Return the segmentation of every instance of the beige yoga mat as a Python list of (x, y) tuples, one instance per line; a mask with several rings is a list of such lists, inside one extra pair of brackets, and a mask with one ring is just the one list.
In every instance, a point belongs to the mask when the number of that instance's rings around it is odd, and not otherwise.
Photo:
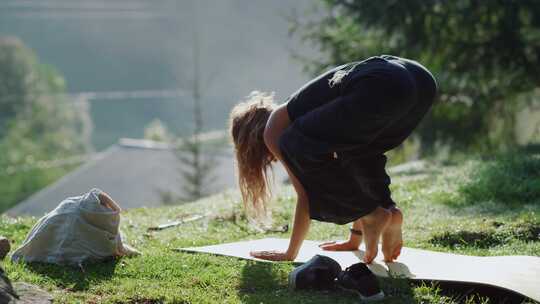
[[(540, 257), (526, 256), (509, 256), (481, 257), (460, 255), (409, 248), (404, 247), (397, 262), (385, 263), (382, 259), (382, 252), (373, 263), (367, 266), (378, 276), (386, 277), (390, 276), (408, 278), (415, 280), (427, 280), (484, 284), (510, 290), (540, 302)], [(249, 255), (249, 251), (268, 250), (286, 250), (289, 239), (266, 238), (262, 239), (215, 245), (202, 247), (182, 248), (182, 251), (208, 253), (229, 256), (253, 260), (258, 260)], [(364, 253), (362, 244), (361, 250), (352, 252), (337, 252), (323, 251), (318, 247), (319, 241), (304, 241), (303, 245), (295, 262), (304, 263), (316, 254), (326, 255), (337, 261), (344, 268), (361, 261)]]

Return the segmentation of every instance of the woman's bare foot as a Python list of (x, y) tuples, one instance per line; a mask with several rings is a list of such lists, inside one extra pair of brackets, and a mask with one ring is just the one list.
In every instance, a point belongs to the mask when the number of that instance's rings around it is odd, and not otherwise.
[(372, 262), (375, 258), (377, 256), (379, 239), (382, 233), (390, 222), (391, 220), (391, 212), (381, 207), (377, 207), (374, 211), (367, 215), (361, 218), (363, 229), (363, 237), (366, 247), (366, 251), (364, 257), (364, 262), (368, 264)]
[(390, 262), (394, 261), (400, 255), (403, 244), (402, 237), (402, 228), (403, 216), (401, 211), (397, 207), (393, 207), (389, 209), (392, 215), (388, 225), (382, 234), (382, 249), (385, 261)]

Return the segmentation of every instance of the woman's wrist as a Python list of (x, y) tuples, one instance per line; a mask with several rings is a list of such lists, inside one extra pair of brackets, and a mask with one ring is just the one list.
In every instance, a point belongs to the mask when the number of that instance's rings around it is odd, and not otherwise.
[(350, 228), (349, 230), (350, 232), (349, 243), (354, 246), (357, 247), (359, 247), (362, 241), (362, 232), (353, 228)]
[(348, 241), (351, 246), (355, 247), (359, 247), (362, 239), (357, 236), (353, 235), (351, 235)]
[(288, 249), (285, 253), (287, 259), (293, 261), (295, 259), (296, 259), (298, 253), (297, 249), (296, 251)]

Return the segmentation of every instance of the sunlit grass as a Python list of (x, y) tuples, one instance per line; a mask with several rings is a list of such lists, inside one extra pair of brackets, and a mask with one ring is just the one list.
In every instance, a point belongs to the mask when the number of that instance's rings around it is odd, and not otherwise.
[[(292, 292), (287, 289), (287, 275), (294, 267), (291, 263), (269, 264), (209, 255), (178, 252), (174, 248), (196, 246), (267, 237), (288, 237), (291, 233), (262, 233), (250, 226), (243, 214), (238, 194), (234, 192), (226, 192), (191, 204), (165, 208), (152, 209), (144, 208), (126, 211), (123, 216), (122, 228), (129, 243), (144, 253), (141, 257), (108, 261), (85, 266), (84, 270), (40, 264), (16, 264), (6, 261), (4, 265), (9, 276), (15, 281), (21, 280), (39, 285), (53, 294), (57, 303), (301, 303), (358, 303), (357, 297), (342, 291), (324, 292)], [(490, 178), (479, 168), (492, 168), (493, 163), (477, 160), (458, 166), (429, 165), (423, 172), (405, 173), (393, 176), (393, 196), (405, 214), (404, 233), (406, 246), (425, 249), (475, 255), (540, 255), (540, 242), (538, 235), (540, 202), (529, 197), (516, 195), (509, 207), (504, 195), (493, 196), (483, 179)], [(381, 303), (496, 303), (496, 301), (429, 283), (415, 284), (399, 279), (380, 280), (388, 298)], [(277, 190), (273, 207), (274, 225), (279, 226), (290, 223), (294, 206), (294, 190), (288, 186)], [(10, 219), (3, 217), (0, 224), (0, 233), (14, 240), (17, 247), (36, 219)], [(347, 237), (347, 227), (314, 222), (307, 238), (315, 240), (343, 239)], [(207, 218), (162, 231), (148, 232), (147, 227), (181, 218), (194, 214), (205, 214)], [(479, 196), (472, 199), (469, 190), (480, 186)], [(533, 189), (540, 176), (530, 175), (530, 184)]]

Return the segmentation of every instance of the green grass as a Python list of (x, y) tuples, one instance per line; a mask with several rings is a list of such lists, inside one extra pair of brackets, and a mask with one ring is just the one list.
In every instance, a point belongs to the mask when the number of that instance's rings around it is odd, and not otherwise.
[[(139, 209), (126, 211), (123, 216), (122, 228), (129, 243), (144, 253), (141, 257), (117, 259), (84, 266), (84, 271), (73, 268), (39, 264), (16, 264), (6, 261), (4, 265), (9, 276), (15, 281), (21, 280), (39, 285), (53, 294), (56, 303), (327, 303), (358, 303), (357, 297), (342, 291), (320, 292), (292, 292), (287, 289), (287, 276), (294, 266), (290, 263), (270, 264), (209, 255), (178, 252), (174, 248), (196, 246), (267, 237), (288, 237), (290, 233), (261, 233), (251, 227), (244, 217), (238, 195), (234, 192), (226, 192), (191, 204), (159, 209)], [(430, 164), (425, 170), (393, 176), (393, 196), (403, 210), (405, 217), (404, 229), (405, 245), (411, 247), (473, 255), (527, 255), (540, 256), (539, 224), (540, 198), (538, 186), (540, 175), (530, 169), (539, 167), (539, 158), (529, 158), (514, 162), (501, 158), (489, 161), (471, 160), (459, 165)], [(430, 283), (420, 284), (398, 279), (380, 280), (388, 298), (381, 303), (498, 303), (492, 299)], [(277, 190), (273, 207), (276, 227), (289, 223), (294, 209), (294, 191), (288, 186)], [(36, 219), (29, 218), (13, 219), (2, 217), (0, 223), (0, 233), (14, 240), (17, 247)], [(343, 239), (347, 237), (347, 227), (323, 223), (313, 222), (308, 239), (319, 240)], [(161, 231), (147, 233), (148, 226), (175, 220), (185, 216), (210, 212), (206, 219)], [(516, 192), (515, 185), (522, 185), (523, 180), (527, 181), (526, 193)], [(510, 178), (511, 182), (501, 183), (497, 179)]]

